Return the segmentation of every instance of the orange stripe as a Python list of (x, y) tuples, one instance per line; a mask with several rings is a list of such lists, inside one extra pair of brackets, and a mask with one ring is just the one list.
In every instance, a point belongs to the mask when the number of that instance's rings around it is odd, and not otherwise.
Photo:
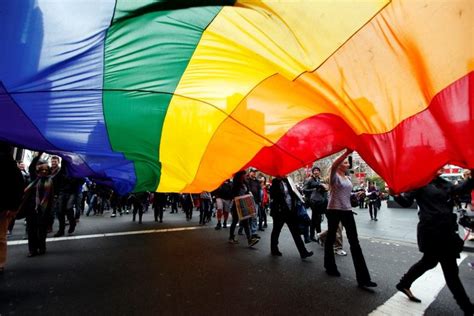
[[(321, 113), (330, 113), (338, 116), (358, 135), (364, 133), (375, 134), (388, 132), (404, 120), (426, 109), (435, 95), (456, 80), (474, 69), (473, 9), (467, 0), (446, 2), (414, 1), (395, 1), (388, 6), (375, 19), (348, 42), (322, 66), (313, 73), (305, 73), (293, 82), (278, 75), (271, 77), (256, 88), (221, 125), (209, 144), (198, 171), (194, 182), (182, 191), (192, 191), (204, 187), (212, 188), (250, 161), (262, 147), (268, 146), (277, 141), (292, 127), (303, 120)], [(254, 133), (248, 132), (242, 125), (252, 129)]]
[[(405, 120), (391, 131), (383, 134), (369, 134), (355, 135), (348, 125), (338, 116), (330, 114), (321, 114), (307, 119), (299, 123), (291, 129), (273, 146), (264, 148), (248, 163), (266, 173), (276, 175), (283, 175), (302, 166), (301, 161), (313, 162), (317, 157), (322, 157), (347, 147), (355, 149), (372, 168), (385, 179), (391, 188), (399, 192), (422, 186), (432, 179), (434, 172), (446, 163), (450, 163), (469, 168), (474, 168), (474, 140), (471, 136), (474, 129), (474, 71), (454, 82), (434, 97), (427, 109)], [(292, 154), (302, 160), (296, 160), (287, 154), (290, 149)], [(305, 142), (300, 142), (303, 135)]]

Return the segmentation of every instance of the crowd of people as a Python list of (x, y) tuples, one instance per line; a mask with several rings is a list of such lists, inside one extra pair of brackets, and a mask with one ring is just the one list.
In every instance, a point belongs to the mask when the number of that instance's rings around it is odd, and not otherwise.
[[(271, 255), (278, 257), (283, 255), (279, 246), (279, 238), (283, 225), (287, 225), (301, 258), (306, 259), (314, 254), (305, 247), (308, 243), (315, 242), (324, 247), (324, 267), (327, 274), (333, 277), (341, 276), (336, 264), (335, 255), (348, 255), (342, 248), (342, 230), (346, 231), (358, 286), (367, 289), (378, 286), (372, 279), (359, 242), (353, 207), (368, 207), (371, 220), (376, 221), (382, 195), (380, 190), (371, 182), (366, 190), (354, 189), (347, 171), (351, 169), (348, 150), (333, 162), (326, 178), (322, 177), (321, 169), (315, 166), (301, 188), (296, 187), (291, 178), (284, 176), (274, 177), (269, 184), (265, 176), (257, 177), (257, 169), (239, 171), (214, 191), (195, 194), (138, 192), (122, 195), (105, 186), (85, 178), (78, 179), (70, 176), (67, 160), (52, 155), (47, 162), (41, 152), (31, 161), (28, 171), (22, 162), (17, 163), (12, 159), (9, 147), (2, 144), (0, 156), (0, 164), (6, 177), (0, 189), (0, 272), (3, 272), (6, 260), (6, 232), (12, 230), (15, 220), (25, 218), (29, 252), (28, 257), (46, 254), (46, 236), (53, 232), (54, 224), (57, 219), (58, 227), (53, 237), (65, 236), (67, 223), (67, 234), (73, 234), (81, 216), (104, 216), (104, 211), (109, 210), (112, 218), (132, 213), (132, 221), (143, 222), (143, 214), (152, 208), (155, 222), (163, 222), (164, 209), (170, 208), (172, 213), (178, 213), (181, 208), (188, 221), (193, 219), (193, 209), (199, 210), (199, 225), (206, 225), (216, 216), (216, 231), (229, 227), (228, 242), (234, 245), (239, 243), (236, 233), (246, 236), (247, 247), (255, 247), (260, 240), (259, 232), (268, 228), (267, 214), (274, 218), (269, 247)], [(401, 279), (395, 287), (415, 303), (420, 301), (410, 290), (411, 284), (426, 271), (441, 263), (448, 287), (462, 310), (468, 315), (472, 315), (473, 307), (460, 280), (456, 259), (462, 250), (462, 241), (456, 231), (457, 227), (453, 209), (455, 201), (461, 196), (465, 197), (474, 188), (474, 182), (469, 172), (462, 184), (454, 185), (439, 177), (441, 170), (427, 186), (414, 191), (400, 194), (391, 193), (401, 205), (410, 205), (415, 198), (419, 206), (418, 244), (423, 256)], [(320, 224), (327, 217), (327, 230), (323, 232)]]

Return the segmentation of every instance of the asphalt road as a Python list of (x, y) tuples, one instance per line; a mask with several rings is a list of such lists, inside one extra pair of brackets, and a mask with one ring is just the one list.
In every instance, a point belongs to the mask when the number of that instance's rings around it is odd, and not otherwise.
[[(284, 229), (279, 242), (283, 257), (271, 257), (269, 251), (270, 228), (261, 233), (263, 240), (253, 249), (247, 248), (243, 237), (239, 245), (227, 244), (228, 230), (214, 231), (215, 221), (203, 227), (198, 225), (197, 211), (192, 221), (186, 222), (183, 213), (173, 214), (165, 213), (164, 223), (153, 223), (151, 211), (145, 214), (144, 224), (132, 223), (130, 214), (112, 219), (109, 212), (102, 216), (82, 217), (74, 237), (49, 241), (47, 255), (27, 259), (27, 245), (23, 241), (24, 227), (22, 222), (17, 223), (11, 240), (7, 270), (0, 278), (0, 315), (245, 315), (368, 315), (396, 294), (394, 286), (405, 271), (420, 258), (415, 242), (416, 210), (382, 208), (378, 222), (370, 221), (367, 210), (359, 210), (356, 218), (363, 251), (373, 279), (379, 285), (373, 294), (357, 288), (354, 271), (348, 245), (344, 246), (350, 255), (336, 258), (342, 278), (335, 278), (325, 275), (323, 267), (323, 249), (316, 243), (308, 244), (308, 249), (315, 252), (314, 256), (305, 260), (300, 259), (288, 230)], [(463, 315), (445, 286), (425, 311), (425, 315)], [(474, 272), (465, 263), (474, 260), (473, 253), (466, 253), (467, 257), (460, 265), (460, 274), (469, 296), (474, 299)], [(392, 315), (405, 315), (402, 309)], [(123, 235), (104, 235), (118, 231)], [(415, 304), (406, 300), (406, 305)]]

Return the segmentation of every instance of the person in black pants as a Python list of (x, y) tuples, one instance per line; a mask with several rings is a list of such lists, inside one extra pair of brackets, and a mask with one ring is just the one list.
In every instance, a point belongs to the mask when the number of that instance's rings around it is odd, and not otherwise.
[(0, 184), (0, 275), (3, 273), (7, 257), (7, 232), (10, 222), (13, 222), (18, 208), (22, 199), (24, 184), (24, 179), (21, 172), (17, 167), (12, 154), (13, 148), (8, 144), (0, 142), (0, 173), (2, 176), (2, 180)]
[(453, 211), (455, 196), (472, 190), (474, 186), (474, 181), (470, 175), (466, 181), (459, 185), (455, 185), (440, 177), (444, 169), (439, 169), (434, 179), (427, 185), (414, 191), (394, 196), (396, 201), (404, 207), (410, 206), (415, 198), (419, 207), (419, 221), (417, 229), (417, 237), (419, 249), (423, 254), (421, 260), (414, 264), (395, 287), (403, 293), (413, 302), (422, 302), (413, 295), (410, 289), (413, 282), (427, 271), (433, 268), (440, 262), (447, 285), (461, 309), (464, 311), (465, 315), (473, 315), (474, 307), (466, 293), (459, 277), (459, 270), (456, 260), (463, 248), (463, 240), (458, 236), (457, 229), (456, 216)]
[[(232, 193), (232, 200), (239, 196), (250, 195), (250, 190), (248, 184), (246, 180), (246, 172), (242, 170), (236, 173), (233, 178)], [(235, 206), (235, 199), (232, 205), (231, 209), (232, 217), (232, 221), (229, 232), (229, 243), (233, 244), (237, 244), (239, 242), (235, 238), (235, 229), (239, 219), (236, 204)], [(251, 219), (248, 218), (240, 220), (240, 224), (243, 228), (248, 242), (248, 246), (252, 247), (259, 242), (259, 238), (253, 237), (250, 232), (250, 220)]]
[(327, 208), (328, 199), (327, 198), (327, 192), (328, 186), (322, 182), (320, 177), (321, 171), (319, 167), (312, 167), (312, 176), (307, 179), (304, 185), (303, 191), (306, 198), (306, 202), (310, 207), (312, 211), (311, 219), (310, 234), (310, 240), (315, 242), (319, 242), (319, 236), (314, 233), (316, 232), (317, 234), (321, 233), (321, 224), (322, 220)]
[(379, 208), (380, 198), (380, 193), (378, 189), (376, 188), (374, 183), (369, 183), (369, 187), (367, 191), (367, 195), (369, 200), (369, 212), (371, 219), (372, 220), (377, 221), (377, 212)]
[(46, 161), (39, 161), (36, 167), (36, 172), (38, 176), (25, 190), (23, 200), (20, 206), (19, 214), (26, 215), (29, 253), (28, 256), (31, 257), (44, 254), (46, 251), (46, 239), (48, 226), (50, 222), (50, 216), (52, 207), (54, 188), (53, 182), (50, 176), (50, 170)]
[(313, 252), (309, 252), (306, 248), (301, 237), (299, 228), (297, 212), (297, 207), (303, 207), (304, 200), (292, 184), (287, 177), (278, 177), (273, 179), (270, 191), (271, 202), (270, 203), (271, 212), (270, 214), (273, 218), (273, 227), (271, 235), (271, 254), (275, 256), (282, 256), (282, 254), (279, 250), (278, 245), (278, 241), (281, 230), (284, 224), (286, 223), (291, 233), (300, 255), (302, 259), (312, 256)]
[(163, 216), (164, 210), (166, 206), (167, 200), (167, 195), (164, 193), (159, 193), (155, 192), (153, 204), (154, 212), (154, 216), (155, 222), (159, 222), (162, 223), (163, 221)]
[(185, 212), (187, 221), (192, 219), (193, 205), (194, 207), (193, 202), (192, 195), (187, 193), (186, 194), (182, 194), (181, 199), (182, 199), (181, 202), (184, 213)]
[(170, 194), (171, 210), (170, 214), (177, 213), (178, 213), (178, 206), (180, 195), (177, 193), (172, 193)]
[(328, 275), (339, 277), (340, 275), (336, 265), (333, 246), (336, 238), (336, 233), (340, 222), (344, 226), (350, 246), (353, 262), (355, 269), (358, 286), (362, 288), (377, 287), (376, 283), (372, 281), (359, 243), (357, 230), (351, 205), (350, 198), (352, 191), (352, 183), (346, 174), (350, 168), (350, 163), (348, 157), (352, 150), (348, 150), (333, 162), (331, 169), (330, 180), (330, 192), (328, 206), (326, 214), (328, 221), (328, 231), (325, 246), (324, 266)]
[(76, 225), (76, 220), (73, 207), (74, 207), (74, 201), (79, 185), (82, 186), (82, 183), (78, 182), (81, 179), (75, 179), (69, 176), (69, 164), (67, 160), (63, 158), (59, 172), (54, 176), (53, 180), (56, 192), (58, 195), (58, 207), (56, 215), (59, 223), (59, 231), (53, 236), (58, 237), (64, 236), (66, 224), (66, 216), (69, 223), (68, 235), (74, 233)]
[[(137, 192), (139, 193), (134, 193), (130, 195), (129, 200), (132, 204), (133, 209), (132, 214), (132, 221), (136, 222), (136, 216), (138, 212), (138, 219), (139, 224), (142, 224), (142, 219), (144, 211), (143, 203), (144, 201), (145, 192)], [(155, 211), (155, 221), (157, 221), (156, 216), (156, 208)]]

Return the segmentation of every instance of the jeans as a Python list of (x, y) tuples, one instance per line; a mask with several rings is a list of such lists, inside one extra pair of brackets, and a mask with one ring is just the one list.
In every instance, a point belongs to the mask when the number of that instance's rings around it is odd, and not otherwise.
[[(258, 227), (258, 223), (257, 216), (256, 216), (249, 218), (250, 223), (250, 227), (251, 235), (256, 235), (257, 233)], [(257, 203), (255, 204), (256, 208), (256, 215), (260, 214), (259, 213), (259, 210), (260, 208), (258, 204)]]
[(71, 195), (75, 198), (73, 198), (73, 206), (75, 209), (75, 213), (74, 215), (75, 219), (79, 219), (81, 214), (83, 214), (82, 203), (82, 193), (80, 192)]
[[(235, 237), (235, 230), (236, 226), (239, 221), (239, 220), (236, 207), (235, 208), (235, 204), (231, 209), (232, 217), (232, 222), (230, 228), (230, 234), (229, 239), (234, 239)], [(240, 225), (244, 230), (247, 238), (249, 241), (251, 237), (250, 232), (249, 223), (249, 219), (245, 219), (240, 221)]]
[(211, 200), (206, 199), (202, 199), (201, 201), (200, 210), (200, 224), (204, 224), (209, 221), (210, 221), (211, 215), (210, 217)]
[(59, 199), (61, 202), (60, 207), (57, 211), (57, 216), (59, 224), (59, 229), (57, 233), (64, 234), (65, 228), (65, 217), (67, 217), (69, 222), (70, 228), (69, 227), (70, 232), (74, 230), (75, 225), (76, 227), (74, 212), (73, 207), (74, 203), (75, 195), (69, 194), (61, 194)]
[(59, 215), (64, 207), (65, 207), (64, 194), (61, 192), (54, 196), (52, 204), (52, 208), (49, 220), (49, 226), (52, 230), (52, 227), (54, 223), (55, 218), (59, 218)]
[(97, 195), (95, 194), (90, 197), (90, 201), (88, 203), (88, 209), (86, 213), (86, 216), (90, 216), (89, 215), (92, 209), (93, 211), (94, 209), (94, 214), (96, 214), (96, 211)]

